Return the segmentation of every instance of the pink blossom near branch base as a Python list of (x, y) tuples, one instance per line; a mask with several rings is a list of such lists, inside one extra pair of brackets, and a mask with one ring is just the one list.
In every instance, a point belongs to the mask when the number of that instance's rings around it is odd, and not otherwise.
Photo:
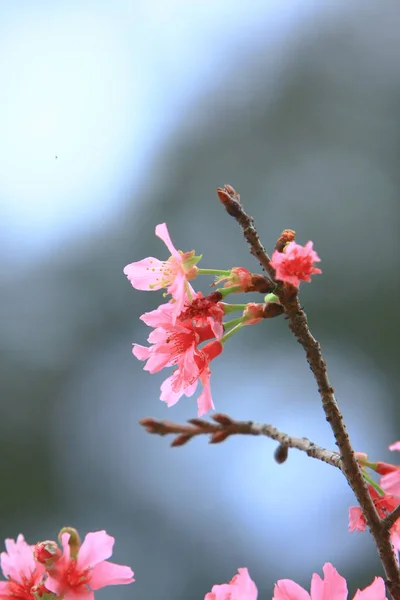
[[(389, 515), (397, 506), (400, 502), (399, 498), (387, 493), (384, 496), (380, 496), (376, 490), (370, 485), (368, 485), (369, 492), (380, 517), (383, 519)], [(359, 506), (355, 506), (349, 508), (349, 531), (352, 532), (356, 531), (363, 532), (366, 528), (366, 520)], [(400, 550), (400, 519), (398, 519), (391, 528), (391, 541), (395, 549)]]
[[(323, 569), (324, 578), (322, 579), (318, 574), (314, 573), (312, 577), (310, 594), (294, 581), (286, 579), (280, 580), (275, 584), (273, 600), (347, 600), (348, 592), (346, 581), (329, 562), (324, 564)], [(363, 590), (358, 590), (354, 596), (354, 600), (387, 600), (385, 592), (385, 585), (382, 578), (376, 577), (372, 583), (368, 587)]]
[(301, 280), (309, 282), (312, 274), (321, 274), (322, 271), (312, 265), (316, 262), (320, 262), (319, 256), (313, 249), (313, 241), (308, 241), (306, 245), (302, 246), (293, 241), (286, 245), (282, 252), (274, 250), (270, 263), (275, 270), (275, 275), (276, 279), (292, 285), (298, 287)]
[(237, 573), (228, 584), (213, 585), (211, 592), (207, 593), (204, 600), (257, 600), (258, 591), (256, 586), (252, 579), (251, 579), (247, 568), (239, 568)]

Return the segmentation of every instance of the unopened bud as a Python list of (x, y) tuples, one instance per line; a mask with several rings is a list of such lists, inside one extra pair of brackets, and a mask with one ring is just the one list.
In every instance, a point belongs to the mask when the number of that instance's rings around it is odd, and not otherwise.
[(283, 464), (287, 459), (288, 458), (289, 446), (285, 444), (280, 444), (276, 449), (274, 453), (274, 457), (275, 461), (279, 464)]
[(70, 535), (68, 542), (70, 549), (70, 553), (72, 558), (76, 558), (78, 554), (81, 544), (80, 536), (75, 528), (69, 527), (65, 527), (60, 530), (58, 537), (61, 544), (62, 542), (62, 535), (66, 533)]
[(44, 565), (46, 567), (52, 567), (57, 560), (63, 555), (61, 550), (55, 541), (47, 540), (45, 541), (39, 542), (35, 545), (34, 550), (34, 557), (37, 562)]
[(286, 229), (282, 232), (281, 236), (278, 239), (276, 243), (275, 248), (278, 252), (283, 252), (284, 249), (287, 244), (295, 240), (295, 230)]

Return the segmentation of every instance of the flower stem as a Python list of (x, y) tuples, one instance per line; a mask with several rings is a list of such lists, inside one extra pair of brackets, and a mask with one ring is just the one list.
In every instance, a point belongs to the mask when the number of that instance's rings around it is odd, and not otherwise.
[[(235, 333), (240, 330), (243, 326), (243, 321), (242, 321), (235, 325), (226, 333), (224, 335), (220, 340), (222, 344), (230, 337)], [(239, 319), (235, 320), (228, 322), (231, 326), (235, 321), (239, 321)]]
[(224, 313), (227, 314), (240, 310), (242, 311), (245, 310), (246, 304), (236, 304), (220, 303), (223, 305)]
[(362, 470), (364, 478), (377, 492), (379, 495), (383, 497), (385, 494), (381, 487), (376, 483), (372, 477), (364, 470)]
[(198, 275), (222, 275), (229, 276), (231, 272), (230, 270), (209, 269), (200, 268), (199, 268), (197, 272)]

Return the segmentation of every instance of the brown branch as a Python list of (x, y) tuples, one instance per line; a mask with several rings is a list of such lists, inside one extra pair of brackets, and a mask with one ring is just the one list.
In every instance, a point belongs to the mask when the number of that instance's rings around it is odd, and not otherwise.
[(189, 425), (157, 420), (152, 418), (145, 418), (139, 422), (150, 433), (162, 436), (172, 434), (177, 436), (171, 445), (175, 447), (183, 445), (198, 435), (210, 435), (210, 443), (220, 443), (230, 436), (239, 434), (244, 435), (265, 436), (278, 442), (282, 446), (297, 449), (304, 452), (309, 456), (327, 463), (342, 470), (341, 458), (337, 452), (328, 450), (315, 444), (308, 439), (292, 437), (269, 424), (260, 424), (249, 421), (237, 421), (224, 414), (217, 413), (211, 416), (215, 423), (200, 419), (192, 419), (188, 420)]
[(398, 519), (400, 519), (400, 503), (383, 521), (383, 526), (386, 530), (390, 530), (391, 528)]
[(265, 249), (260, 240), (257, 232), (253, 225), (254, 219), (245, 213), (240, 202), (240, 197), (230, 185), (225, 185), (224, 188), (217, 188), (217, 192), (218, 196), (228, 213), (237, 220), (250, 247), (250, 251), (257, 259), (262, 267), (269, 275), (274, 282), (275, 280), (275, 271), (270, 264), (270, 259)]
[[(293, 293), (286, 294), (278, 293), (288, 319), (290, 329), (305, 351), (308, 363), (316, 381), (326, 418), (332, 429), (342, 460), (342, 469), (359, 503), (377, 547), (380, 558), (386, 572), (388, 589), (395, 600), (400, 600), (400, 573), (397, 562), (397, 557), (390, 541), (390, 533), (380, 518), (370, 495), (357, 460), (345, 426), (343, 418), (334, 394), (334, 390), (329, 381), (326, 366), (319, 343), (312, 335), (309, 328), (306, 315), (299, 304), (297, 291), (291, 286)], [(251, 217), (246, 214), (239, 200), (239, 196), (231, 186), (224, 185), (224, 189), (219, 188), (217, 192), (220, 199), (228, 213), (235, 218), (242, 229), (244, 236), (251, 248), (251, 252), (270, 276), (274, 279), (273, 269), (270, 265), (270, 259), (259, 239)]]

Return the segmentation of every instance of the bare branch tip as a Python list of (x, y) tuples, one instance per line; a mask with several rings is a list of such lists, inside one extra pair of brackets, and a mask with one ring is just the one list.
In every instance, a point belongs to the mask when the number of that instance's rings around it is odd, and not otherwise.
[(211, 418), (215, 421), (221, 425), (228, 426), (233, 424), (235, 422), (228, 415), (221, 413), (217, 413), (211, 416)]

